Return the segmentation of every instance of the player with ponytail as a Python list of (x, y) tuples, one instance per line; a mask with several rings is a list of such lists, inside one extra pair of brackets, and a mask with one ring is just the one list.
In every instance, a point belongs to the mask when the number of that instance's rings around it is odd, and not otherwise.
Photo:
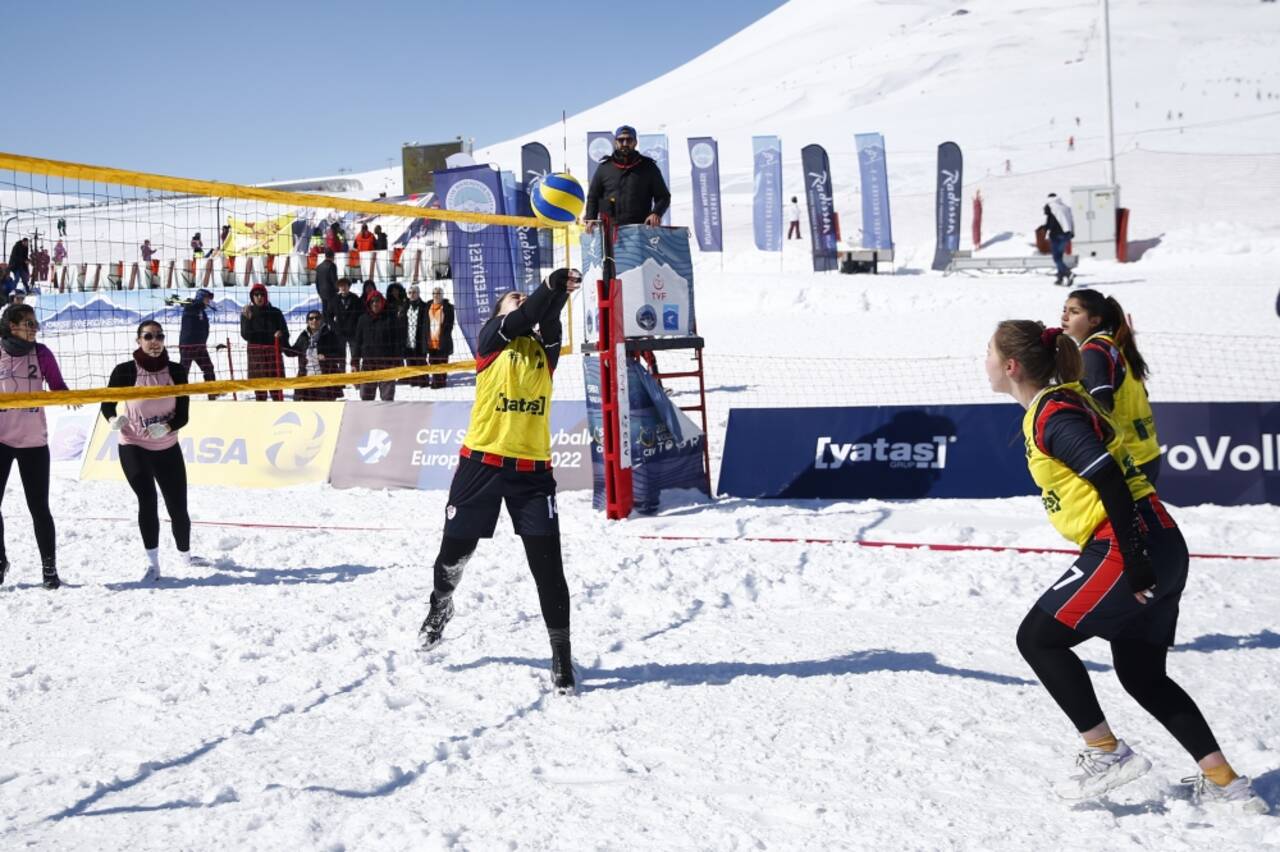
[(1059, 795), (1073, 800), (1094, 797), (1144, 774), (1152, 764), (1114, 736), (1097, 700), (1088, 672), (1071, 648), (1095, 636), (1110, 641), (1116, 674), (1125, 690), (1172, 734), (1199, 764), (1202, 774), (1190, 779), (1202, 800), (1225, 802), (1254, 812), (1267, 812), (1268, 804), (1254, 793), (1248, 779), (1234, 774), (1196, 703), (1166, 674), (1166, 657), (1174, 636), (1188, 565), (1188, 550), (1178, 527), (1158, 499), (1154, 488), (1134, 463), (1123, 438), (1101, 407), (1080, 383), (1082, 359), (1069, 334), (1027, 319), (1000, 322), (988, 345), (985, 367), (992, 390), (1012, 396), (1027, 410), (1022, 422), (1028, 466), (1052, 525), (1082, 550), (1071, 567), (1038, 598), (1016, 633), (1019, 651), (1086, 743), (1076, 762), (1082, 771), (1056, 787)]
[(1120, 428), (1127, 448), (1138, 466), (1154, 485), (1161, 466), (1159, 444), (1145, 384), (1149, 368), (1139, 351), (1127, 316), (1116, 299), (1091, 289), (1080, 289), (1070, 293), (1064, 305), (1061, 321), (1064, 329), (1080, 346), (1084, 365), (1084, 386), (1110, 415)]

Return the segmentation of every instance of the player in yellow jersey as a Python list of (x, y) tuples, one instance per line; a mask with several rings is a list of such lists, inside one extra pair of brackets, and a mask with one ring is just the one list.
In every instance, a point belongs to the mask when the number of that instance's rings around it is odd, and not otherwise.
[(986, 371), (992, 390), (1009, 394), (1026, 409), (1023, 425), (1028, 467), (1053, 526), (1081, 548), (1080, 556), (1034, 605), (1018, 629), (1017, 646), (1040, 680), (1083, 737), (1085, 747), (1077, 759), (1081, 772), (1056, 788), (1064, 798), (1079, 799), (1099, 795), (1144, 773), (1152, 764), (1114, 736), (1101, 709), (1084, 665), (1071, 648), (1095, 636), (1110, 642), (1116, 674), (1125, 690), (1169, 731), (1198, 763), (1201, 773), (1190, 779), (1202, 801), (1221, 801), (1250, 811), (1266, 812), (1270, 806), (1253, 792), (1248, 778), (1235, 775), (1196, 704), (1166, 673), (1166, 657), (1175, 633), (1181, 596), (1187, 576), (1188, 552), (1181, 533), (1128, 452), (1121, 435), (1079, 382), (1083, 366), (1078, 348), (1061, 329), (1046, 329), (1041, 323), (1023, 320), (1000, 322), (987, 350)]
[(423, 650), (437, 646), (454, 611), (453, 595), (465, 566), (481, 538), (492, 538), (503, 502), (522, 542), (537, 587), (541, 609), (552, 645), (552, 682), (558, 691), (572, 691), (576, 684), (571, 658), (569, 595), (564, 574), (550, 448), (550, 410), (553, 374), (560, 354), (561, 336), (560, 314), (570, 294), (580, 286), (581, 272), (558, 268), (528, 297), (516, 290), (505, 294), (477, 337), (476, 397), (461, 455), (449, 492), (443, 540), (435, 563), (431, 608), (419, 631)]
[(1083, 359), (1084, 385), (1089, 394), (1102, 405), (1122, 432), (1126, 445), (1138, 466), (1154, 486), (1157, 480), (1161, 464), (1160, 448), (1145, 384), (1149, 368), (1136, 346), (1135, 336), (1118, 301), (1091, 289), (1080, 289), (1070, 293), (1064, 305), (1061, 320), (1063, 328), (1080, 347)]

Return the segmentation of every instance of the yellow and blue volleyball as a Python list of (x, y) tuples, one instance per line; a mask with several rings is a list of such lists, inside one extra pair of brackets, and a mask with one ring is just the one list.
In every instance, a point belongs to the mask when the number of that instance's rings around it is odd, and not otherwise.
[(530, 202), (534, 215), (540, 220), (549, 224), (564, 224), (576, 221), (582, 214), (585, 204), (585, 194), (578, 180), (568, 173), (547, 174), (540, 180), (530, 194)]

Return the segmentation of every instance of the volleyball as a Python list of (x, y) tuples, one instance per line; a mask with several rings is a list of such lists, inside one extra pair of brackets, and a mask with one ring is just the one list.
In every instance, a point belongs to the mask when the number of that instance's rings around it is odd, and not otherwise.
[(578, 180), (568, 173), (557, 173), (547, 175), (537, 182), (530, 194), (531, 207), (537, 219), (549, 224), (563, 224), (576, 221), (583, 211), (585, 202), (585, 194)]

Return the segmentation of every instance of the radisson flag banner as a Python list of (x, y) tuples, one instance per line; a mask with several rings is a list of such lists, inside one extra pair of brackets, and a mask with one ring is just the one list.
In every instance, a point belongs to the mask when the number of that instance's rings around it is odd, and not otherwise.
[(837, 269), (837, 241), (835, 231), (832, 184), (828, 156), (823, 147), (814, 144), (805, 146), (801, 151), (810, 229), (814, 271), (831, 271)]
[(955, 142), (945, 142), (939, 145), (937, 157), (936, 220), (936, 242), (935, 255), (932, 265), (933, 270), (945, 270), (948, 266), (952, 256), (959, 248), (960, 242), (962, 187), (962, 152)]

